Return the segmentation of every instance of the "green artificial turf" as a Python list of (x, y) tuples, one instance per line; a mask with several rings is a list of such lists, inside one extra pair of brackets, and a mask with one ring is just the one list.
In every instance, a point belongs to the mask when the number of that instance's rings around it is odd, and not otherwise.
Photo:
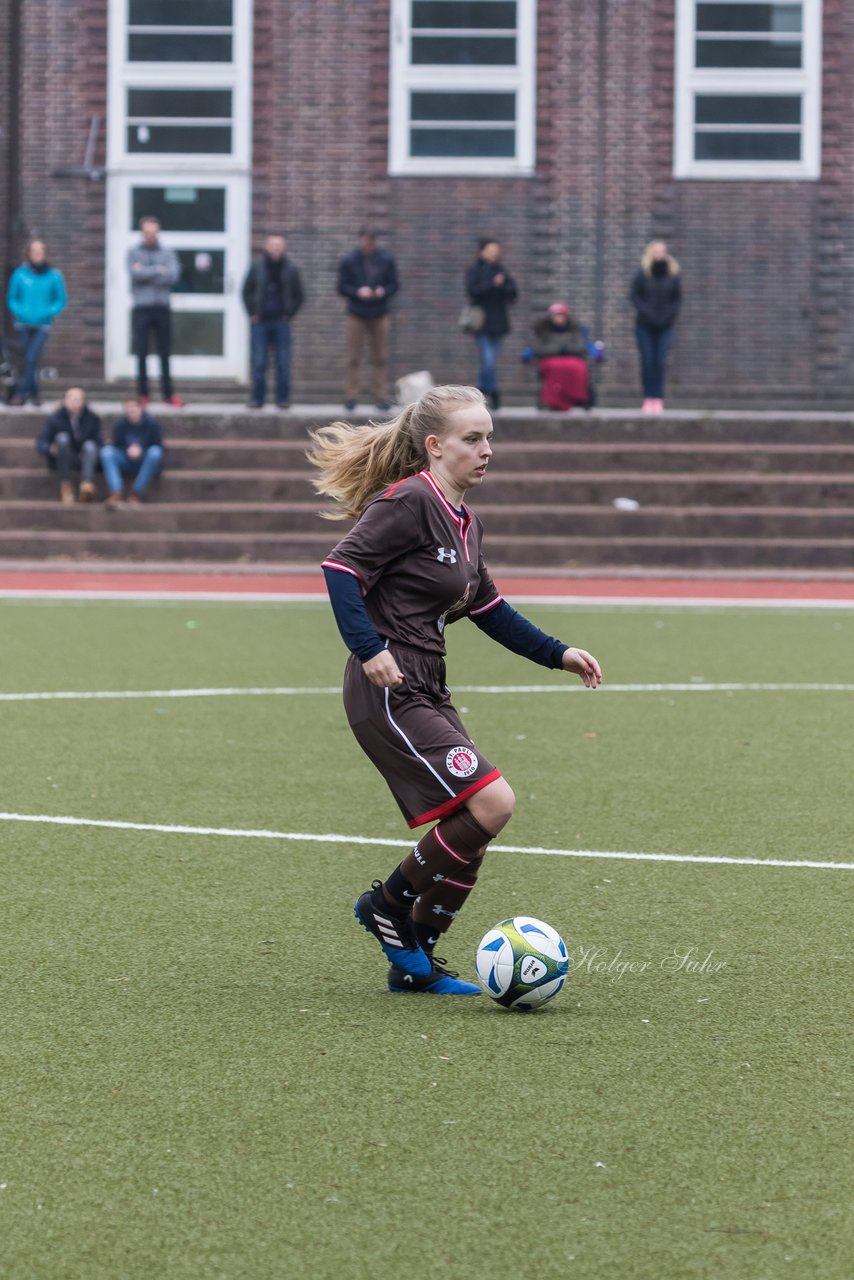
[[(544, 917), (563, 932), (575, 963), (563, 995), (537, 1015), (506, 1014), (487, 1001), (389, 996), (377, 947), (351, 918), (353, 897), (400, 858), (395, 848), (2, 822), (0, 977), (0, 1275), (11, 1280), (278, 1277), (482, 1280), (516, 1271), (589, 1280), (741, 1280), (851, 1276), (850, 941), (854, 872), (490, 853), (477, 893), (447, 940), (451, 962), (470, 977), (477, 940), (497, 920), (516, 912)], [(517, 789), (518, 810), (499, 843), (553, 848), (852, 861), (851, 771), (854, 692), (611, 693), (457, 695), (474, 739)], [(352, 740), (336, 693), (284, 697), (4, 702), (0, 778), (5, 812), (164, 824), (408, 838), (395, 806)], [(2, 604), (3, 691), (338, 686), (342, 645), (323, 606)], [(609, 682), (850, 682), (854, 615), (828, 612), (527, 608), (540, 624), (597, 653)], [(449, 632), (450, 684), (568, 684), (570, 679), (524, 664), (463, 623)]]

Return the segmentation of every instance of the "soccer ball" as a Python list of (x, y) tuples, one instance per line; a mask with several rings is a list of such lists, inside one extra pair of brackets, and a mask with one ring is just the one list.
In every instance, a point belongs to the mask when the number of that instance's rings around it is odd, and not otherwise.
[(534, 1009), (557, 995), (564, 985), (569, 966), (568, 953), (563, 939), (551, 926), (537, 919), (525, 916), (517, 916), (499, 923), (484, 936), (477, 950), (476, 969), (478, 980), (484, 992), (502, 1006), (522, 1010)]

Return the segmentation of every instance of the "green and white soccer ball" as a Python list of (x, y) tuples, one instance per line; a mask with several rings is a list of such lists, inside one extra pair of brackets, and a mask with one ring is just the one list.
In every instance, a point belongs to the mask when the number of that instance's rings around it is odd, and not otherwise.
[(540, 920), (525, 916), (517, 916), (499, 923), (484, 936), (477, 950), (476, 961), (477, 976), (484, 993), (506, 1008), (529, 1010), (539, 1007), (560, 993), (570, 967), (566, 945), (555, 929)]

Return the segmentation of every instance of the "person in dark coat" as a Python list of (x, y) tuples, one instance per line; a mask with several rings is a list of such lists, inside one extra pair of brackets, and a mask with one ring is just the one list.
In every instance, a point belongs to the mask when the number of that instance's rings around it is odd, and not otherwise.
[(540, 391), (540, 402), (543, 407), (560, 411), (570, 411), (574, 406), (590, 407), (592, 400), (587, 343), (584, 331), (565, 303), (555, 301), (534, 324), (533, 352), (538, 361), (538, 371), (541, 382)]
[(291, 322), (305, 300), (300, 272), (287, 254), (287, 244), (285, 236), (274, 234), (267, 237), (264, 252), (254, 260), (244, 281), (242, 295), (251, 325), (252, 395), (250, 408), (262, 409), (266, 395), (266, 368), (270, 351), (275, 351), (276, 385), (275, 401), (280, 410), (290, 406)]
[(508, 313), (508, 305), (513, 303), (517, 296), (516, 284), (501, 260), (501, 245), (493, 237), (483, 237), (479, 243), (479, 255), (466, 271), (465, 286), (471, 303), (482, 308), (484, 315), (483, 326), (474, 334), (480, 356), (479, 387), (495, 410), (500, 409), (500, 395), (497, 378), (497, 359), (503, 338), (511, 329)]
[(377, 233), (369, 228), (361, 228), (357, 248), (340, 259), (337, 286), (338, 293), (347, 299), (346, 331), (347, 341), (345, 407), (350, 411), (356, 406), (360, 385), (360, 366), (363, 347), (367, 340), (373, 364), (373, 398), (377, 408), (383, 410), (390, 408), (387, 390), (387, 373), (390, 319), (389, 314), (389, 301), (400, 288), (393, 255), (377, 245)]
[(663, 410), (666, 361), (672, 344), (673, 329), (681, 305), (681, 284), (679, 263), (669, 253), (664, 240), (654, 240), (647, 245), (642, 257), (641, 264), (632, 281), (630, 297), (636, 313), (636, 338), (640, 356), (643, 397), (642, 411), (646, 413), (658, 413)]
[(107, 507), (114, 508), (124, 501), (122, 475), (129, 474), (132, 478), (132, 486), (127, 500), (131, 505), (140, 503), (151, 481), (162, 469), (164, 453), (161, 427), (157, 420), (146, 412), (138, 399), (129, 399), (124, 406), (124, 415), (113, 424), (110, 444), (101, 449), (101, 460), (108, 487)]
[(67, 389), (62, 403), (46, 420), (36, 442), (37, 451), (46, 459), (49, 470), (57, 472), (60, 482), (60, 496), (63, 504), (72, 504), (77, 500), (71, 472), (80, 472), (79, 499), (83, 502), (93, 502), (96, 495), (94, 482), (102, 440), (100, 418), (88, 407), (84, 390), (78, 386)]

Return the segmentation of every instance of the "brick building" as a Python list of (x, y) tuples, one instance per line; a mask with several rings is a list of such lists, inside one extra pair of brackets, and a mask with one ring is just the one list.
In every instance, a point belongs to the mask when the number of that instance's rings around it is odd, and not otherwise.
[(403, 285), (397, 304), (391, 356), (394, 373), (427, 367), (442, 380), (470, 380), (476, 369), (471, 343), (456, 330), (462, 275), (484, 230), (499, 236), (521, 290), (503, 363), (505, 387), (528, 390), (531, 376), (516, 361), (534, 311), (563, 297), (609, 346), (605, 395), (635, 394), (637, 375), (627, 288), (646, 240), (664, 234), (683, 267), (685, 300), (673, 362), (673, 390), (710, 399), (736, 395), (838, 399), (854, 393), (854, 131), (849, 108), (854, 60), (854, 5), (845, 0), (321, 0), (2, 0), (0, 7), (0, 252), (8, 275), (27, 235), (40, 234), (66, 277), (71, 301), (52, 338), (48, 358), (63, 378), (118, 379), (131, 374), (124, 255), (140, 213), (156, 212), (183, 265), (182, 289), (176, 296), (176, 377), (245, 380), (249, 342), (238, 290), (252, 247), (268, 229), (285, 229), (310, 297), (296, 327), (296, 395), (340, 394), (343, 347), (342, 305), (334, 290), (336, 264), (364, 220), (378, 225), (396, 256)]

